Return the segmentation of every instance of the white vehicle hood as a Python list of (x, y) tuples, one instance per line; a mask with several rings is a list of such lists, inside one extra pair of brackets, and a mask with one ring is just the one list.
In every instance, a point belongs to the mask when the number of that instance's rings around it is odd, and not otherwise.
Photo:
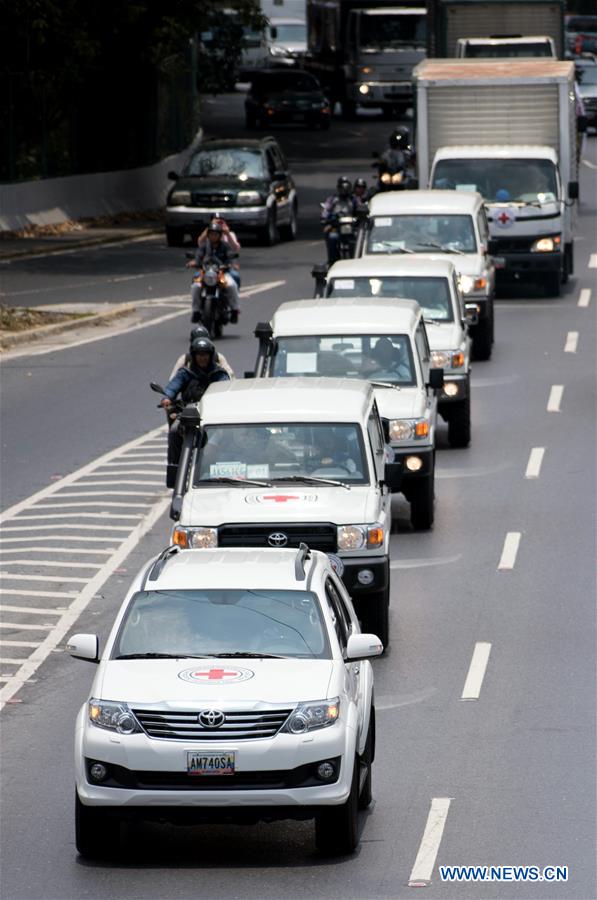
[(461, 345), (461, 330), (460, 326), (454, 323), (436, 323), (434, 324), (428, 324), (426, 328), (429, 345), (432, 350), (452, 350), (459, 349)]
[(377, 492), (369, 485), (351, 486), (349, 491), (343, 487), (315, 486), (298, 483), (292, 483), (265, 488), (209, 487), (193, 489), (185, 494), (180, 525), (216, 526), (233, 523), (291, 522), (333, 522), (337, 524), (364, 523), (374, 520), (377, 510)]
[(241, 704), (249, 709), (256, 708), (263, 703), (293, 705), (300, 701), (327, 699), (335, 662), (328, 659), (182, 659), (112, 660), (105, 663), (93, 690), (97, 699), (120, 701), (132, 705), (153, 706), (174, 710), (182, 706), (200, 709), (210, 706), (233, 708)]
[(426, 403), (424, 394), (420, 389), (413, 387), (409, 388), (375, 388), (375, 396), (380, 415), (384, 419), (418, 418), (424, 415)]
[(559, 218), (562, 212), (560, 203), (555, 200), (538, 205), (497, 204), (485, 203), (490, 233), (492, 237), (506, 237), (510, 234), (521, 235), (531, 235), (546, 231), (551, 232), (560, 230)]
[(480, 254), (458, 253), (435, 253), (431, 251), (428, 253), (419, 253), (408, 254), (408, 259), (413, 260), (419, 258), (450, 260), (454, 265), (459, 274), (464, 274), (476, 277), (481, 275), (483, 270), (483, 258)]

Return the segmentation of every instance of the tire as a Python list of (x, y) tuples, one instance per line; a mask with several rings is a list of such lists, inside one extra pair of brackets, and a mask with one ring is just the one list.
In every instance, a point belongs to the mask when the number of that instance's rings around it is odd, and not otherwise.
[(491, 357), (493, 341), (493, 313), (488, 317), (483, 319), (476, 325), (472, 331), (472, 351), (474, 359), (479, 360), (487, 360)]
[(358, 824), (359, 782), (359, 759), (355, 757), (353, 765), (353, 772), (350, 793), (345, 803), (341, 805), (328, 807), (315, 815), (315, 839), (317, 848), (321, 854), (332, 856), (348, 855), (353, 853), (359, 843)]
[(377, 635), (386, 649), (390, 644), (389, 625), (389, 587), (385, 589), (369, 595), (359, 603), (359, 617), (361, 620), (363, 632)]
[(92, 859), (108, 857), (118, 852), (120, 845), (120, 819), (107, 813), (105, 809), (100, 807), (90, 807), (82, 804), (76, 791), (75, 802), (75, 840), (77, 851), (81, 856)]
[(213, 331), (213, 335), (214, 339), (219, 339), (222, 337), (223, 329), (222, 323), (218, 320), (218, 321), (214, 322)]
[(290, 221), (287, 225), (279, 226), (279, 230), (281, 238), (286, 241), (292, 241), (296, 238), (298, 229), (297, 212), (296, 204), (293, 203), (290, 215)]
[(418, 480), (411, 489), (410, 504), (410, 518), (412, 527), (416, 530), (429, 530), (433, 527), (434, 517), (435, 496), (434, 493), (434, 467), (432, 472), (427, 476)]
[(561, 281), (561, 284), (566, 284), (573, 273), (574, 268), (573, 259), (573, 246), (571, 243), (565, 245), (564, 254), (564, 264)]
[(463, 448), (469, 446), (471, 435), (470, 404), (470, 394), (467, 393), (467, 397), (463, 400), (457, 403), (452, 404), (451, 414), (448, 424), (448, 440), (451, 447), (456, 448)]
[(166, 235), (167, 245), (170, 247), (179, 247), (183, 246), (184, 240), (184, 232), (178, 228), (174, 228), (166, 227)]
[(562, 281), (560, 272), (555, 272), (549, 273), (544, 277), (544, 289), (546, 296), (559, 297), (561, 292), (561, 285)]
[(267, 223), (265, 227), (259, 230), (258, 234), (260, 242), (263, 246), (271, 246), (276, 243), (278, 236), (278, 232), (276, 224), (276, 216), (274, 210), (269, 210), (268, 215)]
[(215, 336), (214, 331), (215, 324), (213, 320), (213, 297), (206, 297), (204, 300), (201, 313), (202, 323), (207, 329), (212, 340)]
[(365, 767), (366, 771), (365, 779), (360, 790), (358, 806), (360, 810), (366, 810), (371, 804), (373, 799), (372, 792), (372, 765), (375, 753), (375, 706), (371, 707), (369, 726), (366, 742), (363, 754), (359, 759), (361, 770)]

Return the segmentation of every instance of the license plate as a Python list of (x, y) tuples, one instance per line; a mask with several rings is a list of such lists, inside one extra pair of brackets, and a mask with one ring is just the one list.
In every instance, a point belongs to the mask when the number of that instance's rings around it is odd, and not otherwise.
[(235, 772), (235, 753), (228, 751), (216, 751), (207, 752), (203, 751), (187, 751), (187, 772), (192, 775), (206, 776), (217, 775), (233, 775)]
[(340, 233), (343, 234), (348, 235), (352, 234), (353, 229), (351, 225), (341, 225), (340, 228)]

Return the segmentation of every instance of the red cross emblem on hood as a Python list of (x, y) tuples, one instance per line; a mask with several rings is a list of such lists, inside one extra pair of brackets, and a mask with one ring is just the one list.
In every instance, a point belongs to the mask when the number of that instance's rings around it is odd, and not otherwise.
[(263, 495), (263, 501), (272, 501), (276, 503), (282, 503), (286, 502), (290, 500), (299, 500), (300, 498), (296, 495)]
[(238, 670), (234, 670), (228, 671), (221, 668), (215, 668), (207, 670), (200, 670), (194, 673), (194, 677), (199, 678), (204, 678), (211, 681), (216, 680), (221, 680), (232, 677), (236, 678), (239, 674)]

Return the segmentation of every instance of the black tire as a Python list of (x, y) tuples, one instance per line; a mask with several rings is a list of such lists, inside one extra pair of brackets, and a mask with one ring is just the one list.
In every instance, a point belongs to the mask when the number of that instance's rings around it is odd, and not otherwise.
[(208, 331), (211, 339), (215, 338), (214, 327), (215, 329), (215, 324), (213, 320), (214, 313), (213, 304), (213, 298), (208, 296), (204, 298), (201, 314), (201, 321)]
[(223, 331), (223, 327), (222, 322), (218, 320), (214, 322), (213, 331), (213, 335), (214, 339), (221, 339)]
[(561, 285), (562, 281), (560, 272), (552, 272), (544, 276), (544, 289), (546, 296), (555, 297), (559, 297), (561, 292)]
[(470, 395), (468, 392), (466, 398), (459, 402), (452, 404), (451, 414), (448, 423), (448, 440), (452, 448), (463, 448), (469, 445), (471, 438), (470, 399)]
[(258, 234), (260, 243), (264, 246), (271, 246), (276, 243), (278, 236), (278, 231), (276, 223), (276, 216), (274, 210), (270, 209), (268, 212), (268, 217), (266, 226), (259, 230)]
[(410, 494), (410, 518), (412, 527), (416, 530), (429, 530), (433, 527), (434, 517), (435, 498), (434, 489), (434, 466), (430, 474), (420, 479), (412, 486)]
[(120, 818), (108, 814), (104, 808), (87, 806), (82, 804), (76, 791), (75, 804), (75, 840), (77, 851), (81, 856), (91, 859), (105, 858), (113, 855), (118, 852), (120, 845)]
[(493, 313), (489, 316), (479, 321), (477, 325), (472, 330), (472, 353), (475, 360), (487, 360), (491, 357), (493, 341)]
[(183, 246), (184, 240), (184, 233), (181, 229), (177, 228), (165, 227), (167, 244), (170, 247), (179, 247)]
[(569, 278), (573, 273), (574, 268), (573, 255), (573, 243), (565, 244), (564, 253), (564, 264), (562, 274), (561, 283), (564, 284), (568, 283)]
[(290, 217), (290, 221), (288, 224), (279, 226), (279, 232), (282, 239), (286, 241), (292, 241), (296, 238), (298, 230), (297, 209), (296, 204), (293, 204), (291, 210)]
[(359, 759), (362, 773), (364, 767), (366, 774), (360, 790), (358, 806), (360, 810), (366, 810), (371, 804), (373, 799), (372, 792), (372, 765), (375, 753), (375, 707), (371, 706), (369, 726), (364, 752)]
[(361, 621), (363, 632), (377, 635), (386, 649), (390, 644), (389, 626), (389, 605), (390, 593), (389, 587), (384, 590), (372, 593), (359, 602), (359, 617)]
[(315, 819), (315, 839), (317, 848), (322, 854), (332, 856), (348, 855), (353, 853), (359, 843), (358, 824), (359, 780), (359, 759), (355, 757), (352, 777), (350, 794), (345, 803), (338, 806), (328, 807), (317, 813)]

